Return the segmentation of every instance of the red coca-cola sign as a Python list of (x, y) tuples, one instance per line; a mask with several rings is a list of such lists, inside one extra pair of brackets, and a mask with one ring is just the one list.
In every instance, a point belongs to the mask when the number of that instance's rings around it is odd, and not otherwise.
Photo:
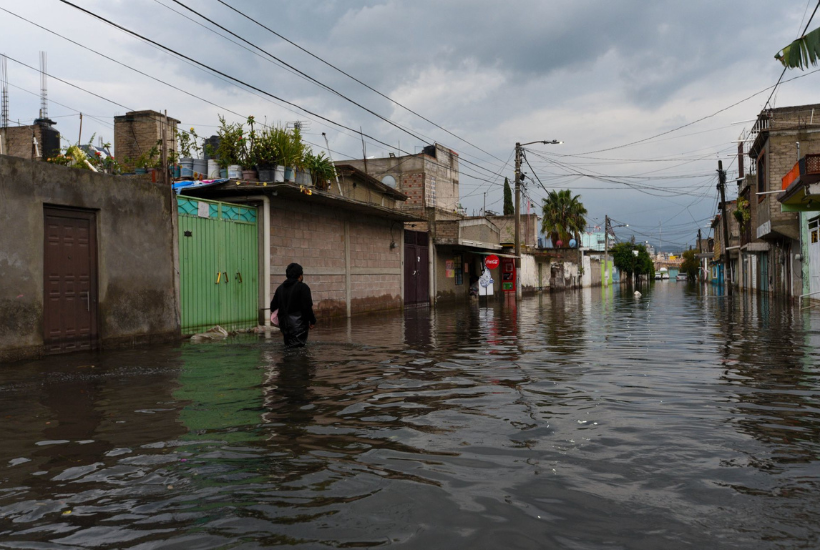
[(497, 255), (490, 255), (486, 257), (484, 262), (487, 269), (496, 269), (499, 265), (500, 261)]

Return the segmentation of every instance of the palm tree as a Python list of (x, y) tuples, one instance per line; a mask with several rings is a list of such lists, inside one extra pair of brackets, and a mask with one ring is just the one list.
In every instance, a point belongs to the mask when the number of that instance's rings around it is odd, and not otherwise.
[(579, 200), (581, 195), (572, 196), (569, 189), (557, 191), (550, 191), (547, 198), (543, 200), (542, 213), (543, 211), (542, 231), (551, 237), (554, 247), (558, 240), (566, 242), (573, 236), (578, 240), (582, 231), (586, 228), (586, 218), (587, 210)]

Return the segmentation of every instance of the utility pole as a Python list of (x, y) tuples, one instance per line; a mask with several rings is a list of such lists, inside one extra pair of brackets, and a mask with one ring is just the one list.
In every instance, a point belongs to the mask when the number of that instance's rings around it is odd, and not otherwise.
[(662, 253), (662, 221), (663, 220), (659, 221), (659, 253), (663, 254)]
[(605, 251), (604, 274), (604, 287), (608, 286), (609, 278), (609, 258), (608, 254), (609, 242), (609, 219), (608, 215), (605, 215), (605, 222), (604, 226), (605, 236)]
[(522, 290), (520, 284), (521, 255), (520, 246), (520, 213), (521, 183), (522, 178), (521, 171), (521, 146), (520, 142), (516, 142), (515, 147), (515, 197), (514, 201), (515, 211), (515, 221), (514, 242), (515, 246), (516, 290), (515, 289), (516, 299), (522, 298)]
[(718, 160), (718, 170), (719, 182), (717, 187), (720, 192), (722, 217), (721, 221), (723, 228), (723, 248), (722, 252), (724, 256), (724, 283), (726, 287), (726, 291), (729, 296), (732, 294), (730, 265), (728, 248), (729, 244), (728, 221), (726, 209), (725, 189), (726, 179), (726, 172), (723, 170), (722, 161)]
[[(333, 162), (331, 151), (329, 147), (329, 144), (327, 136), (325, 132), (323, 132), (322, 135), (324, 138), (326, 144), (326, 148), (328, 152), (328, 158), (333, 166), (334, 168), (334, 173), (338, 189), (340, 196), (344, 196), (340, 184), (338, 174), (336, 170), (334, 160)], [(400, 142), (399, 144), (399, 151), (400, 149)]]
[[(516, 142), (515, 147), (515, 202), (514, 206), (515, 210), (515, 231), (514, 236), (515, 244), (516, 292), (516, 300), (522, 297), (521, 279), (520, 275), (521, 261), (520, 238), (520, 213), (521, 191), (521, 184), (524, 178), (521, 172), (522, 146), (521, 142)], [(538, 141), (528, 142), (523, 144), (524, 146), (538, 143), (543, 144), (561, 144), (564, 142), (558, 140), (546, 141)]]
[(700, 254), (702, 254), (702, 248), (701, 241), (702, 239), (701, 234), (701, 230), (699, 227), (698, 232), (698, 239), (697, 243), (698, 255), (698, 275), (700, 279), (701, 273), (701, 265), (702, 261), (700, 257)]

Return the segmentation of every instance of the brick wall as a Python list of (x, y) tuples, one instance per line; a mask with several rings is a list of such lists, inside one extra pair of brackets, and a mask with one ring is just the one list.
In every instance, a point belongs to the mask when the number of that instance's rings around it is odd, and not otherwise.
[[(135, 162), (137, 158), (151, 149), (162, 137), (162, 122), (165, 116), (155, 111), (137, 111), (114, 117), (114, 153), (118, 161), (126, 171), (132, 171), (135, 166)], [(166, 131), (168, 153), (175, 153), (177, 149), (175, 135), (179, 121), (169, 117), (168, 121), (169, 125)]]
[[(6, 155), (32, 160), (41, 160), (58, 154), (60, 148), (59, 133), (56, 129), (36, 124), (31, 126), (9, 127), (5, 130), (5, 135), (3, 139), (4, 151)], [(35, 155), (32, 143), (33, 136), (38, 142), (39, 155)]]
[(436, 233), (435, 237), (438, 239), (444, 239), (457, 240), (459, 235), (459, 224), (458, 220), (446, 221), (439, 220), (436, 224)]
[(423, 172), (404, 173), (399, 180), (399, 190), (408, 196), (408, 200), (404, 203), (407, 208), (417, 207), (421, 207), (425, 206), (424, 201), (424, 179), (425, 177)]
[[(344, 316), (347, 311), (347, 284), (345, 227), (347, 227), (350, 268), (349, 274), (351, 309), (352, 314), (402, 307), (401, 244), (403, 240), (402, 223), (349, 213), (342, 210), (311, 204), (307, 201), (282, 200), (274, 198), (271, 203), (271, 291), (275, 290), (285, 279), (285, 267), (293, 261), (303, 266), (305, 281), (311, 288), (316, 315), (321, 317)], [(390, 249), (391, 241), (397, 245)]]
[[(436, 143), (436, 157), (423, 154), (367, 160), (367, 173), (379, 180), (388, 174), (393, 176), (398, 183), (398, 189), (410, 197), (403, 207), (421, 206), (454, 211), (459, 203), (459, 171), (458, 154), (446, 147)], [(343, 164), (349, 164), (361, 170), (365, 170), (365, 161), (360, 160), (345, 160)]]

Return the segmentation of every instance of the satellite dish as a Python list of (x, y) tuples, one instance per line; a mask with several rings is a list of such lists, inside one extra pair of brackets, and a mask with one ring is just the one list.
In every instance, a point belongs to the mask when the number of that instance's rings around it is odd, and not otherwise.
[(381, 179), (383, 184), (384, 184), (392, 188), (396, 188), (396, 181), (394, 177), (390, 175), (388, 175)]

